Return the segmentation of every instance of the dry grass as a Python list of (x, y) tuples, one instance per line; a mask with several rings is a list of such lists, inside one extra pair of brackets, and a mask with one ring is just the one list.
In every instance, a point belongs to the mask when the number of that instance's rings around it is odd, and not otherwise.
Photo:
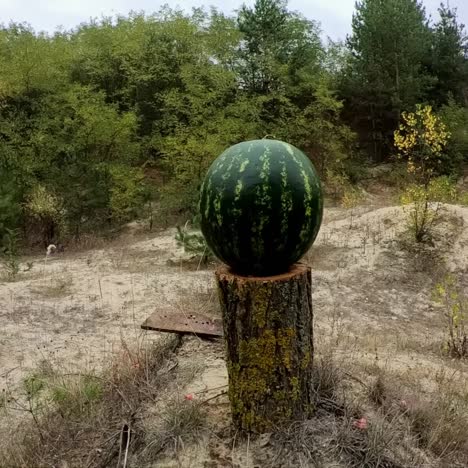
[[(315, 339), (314, 397), (315, 413), (313, 418), (278, 429), (273, 433), (244, 439), (230, 427), (229, 405), (226, 398), (206, 403), (184, 399), (185, 384), (200, 370), (193, 367), (193, 354), (202, 362), (221, 362), (222, 350), (211, 343), (202, 349), (187, 345), (175, 360), (176, 341), (152, 348), (125, 346), (106, 372), (67, 373), (46, 361), (24, 381), (22, 395), (5, 395), (0, 406), (12, 413), (24, 414), (24, 420), (0, 454), (0, 466), (11, 467), (148, 467), (160, 466), (162, 457), (174, 461), (168, 466), (245, 467), (303, 467), (432, 468), (468, 466), (468, 445), (465, 437), (468, 424), (468, 397), (467, 368), (463, 361), (450, 361), (440, 353), (444, 330), (443, 315), (429, 306), (431, 286), (446, 270), (446, 252), (450, 252), (453, 236), (434, 240), (435, 245), (417, 249), (402, 244), (402, 236), (385, 234), (393, 227), (391, 219), (372, 226), (373, 219), (364, 224), (357, 212), (351, 220), (326, 232), (328, 236), (307, 257), (316, 272), (314, 287)], [(112, 258), (106, 258), (106, 268), (147, 274), (145, 278), (149, 296), (177, 311), (220, 316), (216, 293), (206, 279), (210, 272), (186, 272), (200, 269), (199, 265), (179, 262), (168, 268), (165, 256), (157, 268), (169, 277), (154, 274), (153, 256), (158, 253), (156, 249), (139, 251), (113, 245)], [(199, 464), (183, 463), (183, 454), (198, 446), (208, 454)], [(175, 282), (176, 266), (183, 275), (177, 283), (177, 295), (171, 295), (168, 283)], [(68, 294), (60, 287), (45, 294), (55, 298)], [(347, 274), (347, 268), (357, 260), (361, 266), (352, 274)], [(369, 253), (375, 256), (375, 265), (364, 262)], [(363, 234), (352, 244), (350, 240), (355, 232)], [(391, 311), (388, 304), (399, 307), (400, 315)], [(19, 320), (20, 314), (14, 313), (8, 319)], [(211, 454), (211, 447), (220, 445), (221, 449)], [(247, 457), (236, 458), (241, 450)]]
[(190, 311), (190, 313), (206, 315), (212, 317), (218, 317), (221, 315), (217, 291), (212, 287), (201, 287), (196, 291), (186, 289), (182, 287), (180, 290), (180, 299), (176, 301), (174, 305), (179, 312), (185, 312)]
[(428, 394), (422, 392), (415, 378), (412, 382), (402, 382), (381, 368), (375, 368), (375, 376), (364, 381), (348, 372), (334, 357), (328, 357), (316, 361), (314, 374), (316, 411), (312, 419), (294, 424), (251, 442), (253, 454), (258, 466), (276, 468), (311, 467), (318, 468), (333, 467), (354, 468), (415, 468), (465, 467), (468, 463), (468, 442), (466, 438), (466, 429), (468, 422), (468, 392), (465, 381), (460, 374), (457, 378), (442, 375), (437, 377), (438, 387)]
[(67, 296), (71, 294), (73, 285), (73, 276), (65, 271), (59, 275), (60, 274), (53, 274), (49, 279), (35, 283), (30, 289), (33, 294), (39, 295), (45, 298), (58, 298)]
[(167, 456), (177, 457), (178, 452), (184, 448), (185, 444), (193, 443), (200, 437), (206, 425), (206, 418), (205, 409), (202, 401), (193, 401), (187, 400), (177, 395), (169, 399), (162, 404), (157, 418), (150, 418), (144, 425), (144, 436), (145, 440), (144, 447), (139, 454), (135, 456), (134, 466), (138, 466), (144, 463), (150, 463), (156, 461), (161, 452), (166, 449)]
[(142, 452), (155, 453), (148, 448), (157, 447), (159, 451), (172, 444), (176, 444), (188, 434), (187, 440), (202, 427), (203, 418), (201, 406), (182, 400), (170, 400), (161, 415), (162, 424), (149, 434), (143, 422), (145, 406), (158, 400), (165, 387), (176, 380), (177, 362), (173, 360), (175, 350), (180, 344), (180, 338), (174, 338), (148, 348), (138, 347), (131, 350), (124, 342), (122, 351), (115, 359), (109, 369), (105, 373), (65, 374), (57, 369), (49, 362), (44, 362), (39, 369), (24, 380), (22, 395), (8, 395), (4, 402), (5, 409), (10, 412), (18, 411), (27, 416), (16, 429), (12, 438), (1, 447), (0, 457), (3, 468), (66, 466), (70, 467), (89, 467), (126, 466), (131, 458)]
[[(10, 411), (17, 409), (28, 416), (0, 455), (5, 468), (65, 466), (70, 467), (155, 467), (162, 455), (176, 460), (187, 448), (207, 440), (206, 407), (203, 401), (191, 401), (180, 396), (185, 384), (198, 372), (192, 366), (180, 366), (173, 353), (180, 344), (179, 340), (170, 340), (149, 349), (139, 346), (134, 349), (123, 343), (123, 349), (105, 373), (63, 374), (50, 361), (45, 361), (24, 382), (23, 398), (7, 398), (3, 405)], [(342, 326), (335, 317), (330, 341), (321, 348), (329, 352), (316, 355), (313, 375), (315, 415), (312, 419), (278, 429), (273, 433), (249, 439), (247, 452), (255, 465), (263, 468), (312, 467), (415, 468), (462, 467), (468, 464), (468, 445), (466, 441), (466, 428), (468, 424), (468, 388), (463, 372), (442, 373), (435, 375), (436, 387), (425, 392), (417, 374), (401, 376), (397, 372), (375, 365), (360, 373), (333, 346), (336, 337), (343, 334)], [(224, 445), (232, 460), (242, 438), (219, 432), (209, 437)], [(228, 420), (227, 406), (220, 406), (224, 419)], [(218, 466), (216, 457), (207, 466)], [(206, 290), (205, 299), (211, 298), (211, 291)]]

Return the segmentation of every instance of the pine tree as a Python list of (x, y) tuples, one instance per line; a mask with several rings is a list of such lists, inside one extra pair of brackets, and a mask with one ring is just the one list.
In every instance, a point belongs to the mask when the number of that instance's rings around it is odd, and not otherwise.
[(352, 35), (346, 40), (351, 53), (350, 65), (345, 83), (344, 92), (348, 101), (348, 107), (352, 112), (352, 123), (364, 136), (363, 140), (370, 148), (371, 152), (376, 160), (384, 159), (391, 150), (392, 134), (398, 123), (402, 111), (411, 107), (423, 100), (433, 81), (427, 70), (430, 54), (430, 31), (424, 8), (421, 3), (415, 0), (361, 0), (356, 3), (356, 9), (352, 21)]
[(468, 104), (468, 39), (466, 35), (465, 26), (458, 22), (457, 14), (457, 10), (441, 4), (439, 10), (440, 20), (434, 25), (432, 39), (432, 56), (431, 71), (438, 80), (431, 95), (433, 103), (438, 106), (446, 104), (451, 96), (459, 105)]

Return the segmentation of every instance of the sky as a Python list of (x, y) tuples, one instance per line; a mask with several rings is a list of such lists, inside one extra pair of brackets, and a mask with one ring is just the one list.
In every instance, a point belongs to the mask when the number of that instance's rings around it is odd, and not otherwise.
[[(190, 11), (192, 7), (207, 6), (214, 6), (226, 13), (230, 13), (237, 9), (242, 3), (253, 4), (254, 0), (178, 0), (174, 1), (166, 0), (0, 0), (0, 23), (7, 24), (11, 21), (30, 23), (36, 30), (52, 32), (60, 26), (66, 29), (70, 29), (93, 18), (118, 14), (126, 14), (131, 10), (151, 13), (158, 10), (163, 4), (168, 3), (172, 7), (178, 6), (185, 10)], [(344, 39), (351, 29), (351, 21), (355, 0), (289, 0), (289, 10), (299, 11), (308, 18), (320, 22), (324, 36), (328, 36), (335, 40)], [(450, 6), (458, 8), (458, 15), (460, 22), (468, 24), (468, 0), (450, 0)], [(433, 17), (437, 17), (437, 8), (442, 0), (423, 0), (426, 9)]]

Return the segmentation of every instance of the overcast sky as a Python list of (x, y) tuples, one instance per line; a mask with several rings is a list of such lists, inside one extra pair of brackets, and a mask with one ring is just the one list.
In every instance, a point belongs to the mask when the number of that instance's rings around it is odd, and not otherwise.
[[(18, 22), (28, 22), (37, 30), (53, 31), (59, 26), (70, 29), (82, 22), (104, 15), (125, 14), (131, 10), (142, 11), (151, 13), (159, 9), (164, 3), (168, 3), (172, 6), (178, 6), (188, 11), (195, 6), (215, 6), (227, 13), (234, 11), (243, 3), (252, 4), (254, 0), (191, 0), (177, 0), (173, 2), (166, 0), (0, 0), (0, 23), (8, 23), (12, 20)], [(300, 12), (310, 19), (320, 21), (324, 34), (336, 39), (344, 38), (350, 31), (351, 18), (354, 7), (355, 0), (290, 0), (289, 8)], [(468, 23), (468, 0), (450, 0), (450, 5), (458, 7), (458, 14), (461, 22)], [(437, 8), (441, 0), (423, 0), (427, 10), (433, 17), (437, 16)]]

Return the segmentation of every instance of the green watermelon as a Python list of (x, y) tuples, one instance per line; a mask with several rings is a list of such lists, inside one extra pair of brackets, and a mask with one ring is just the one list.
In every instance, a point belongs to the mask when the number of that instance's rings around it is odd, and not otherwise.
[(217, 158), (208, 170), (201, 189), (200, 206), (201, 228), (209, 246), (217, 257), (239, 274), (259, 276), (269, 276), (285, 272), (308, 251), (317, 235), (321, 224), (323, 209), (323, 199), (320, 181), (310, 159), (297, 148), (282, 141), (264, 139), (243, 142), (230, 147)]

